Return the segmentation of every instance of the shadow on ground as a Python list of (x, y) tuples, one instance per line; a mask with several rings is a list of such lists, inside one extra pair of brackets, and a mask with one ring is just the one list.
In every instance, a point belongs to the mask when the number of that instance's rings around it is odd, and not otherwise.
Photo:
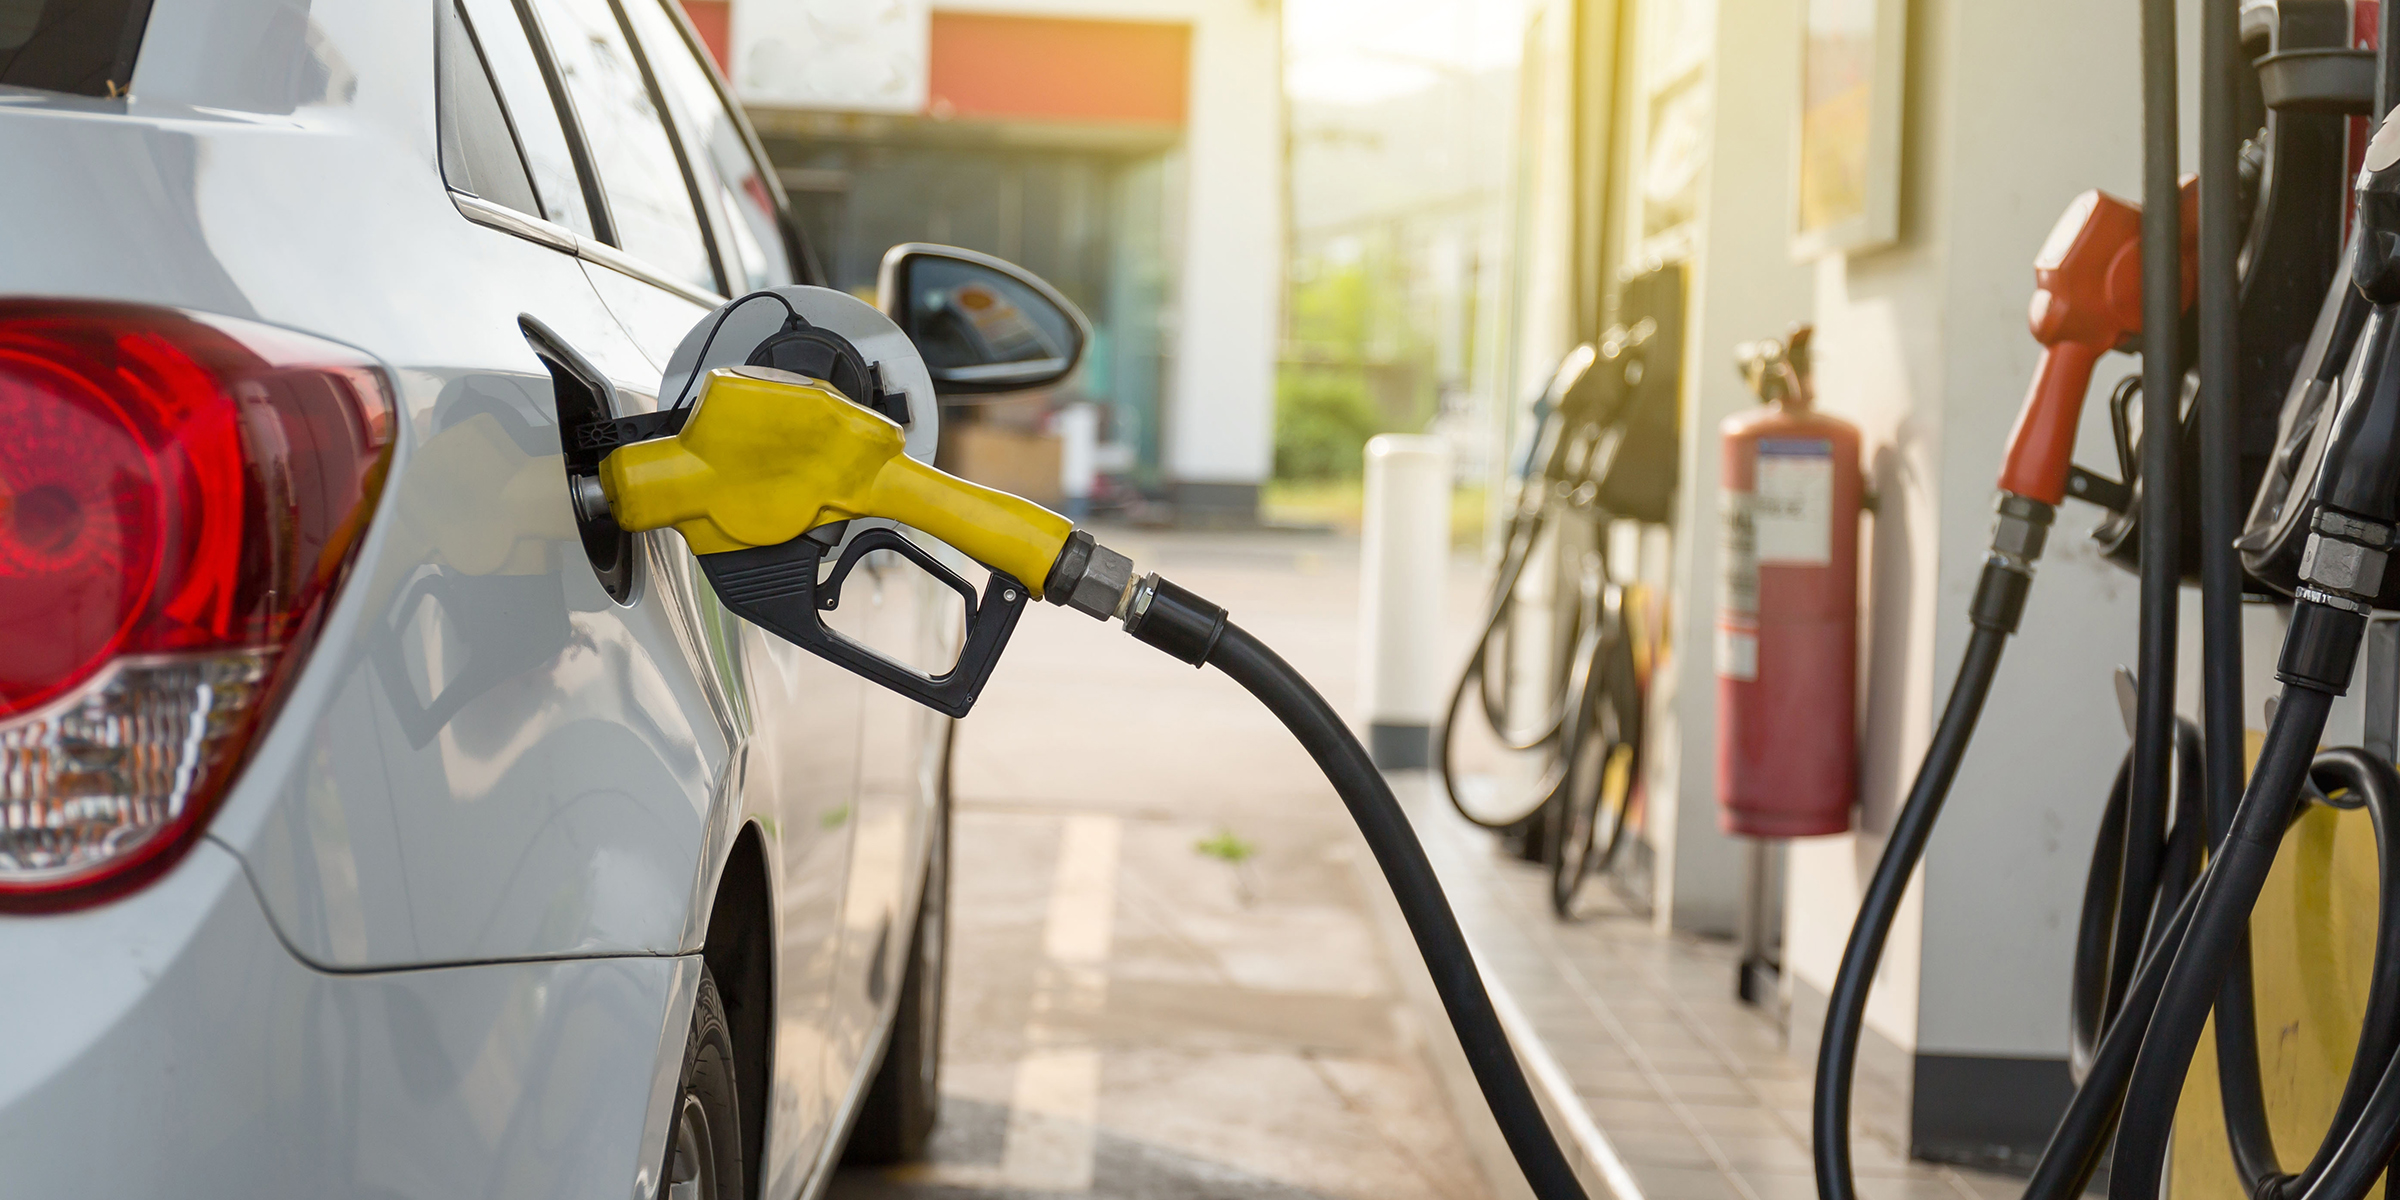
[[(1322, 1194), (1099, 1130), (1095, 1133), (1092, 1187), (1083, 1193), (998, 1187), (967, 1187), (945, 1182), (908, 1180), (911, 1170), (844, 1166), (828, 1188), (827, 1200), (911, 1200), (915, 1198), (979, 1197), (994, 1200), (1054, 1200), (1067, 1195), (1105, 1196), (1117, 1200), (1328, 1200)], [(937, 1129), (927, 1148), (927, 1160), (944, 1168), (998, 1167), (1001, 1159), (1008, 1117), (1006, 1106), (945, 1096)]]

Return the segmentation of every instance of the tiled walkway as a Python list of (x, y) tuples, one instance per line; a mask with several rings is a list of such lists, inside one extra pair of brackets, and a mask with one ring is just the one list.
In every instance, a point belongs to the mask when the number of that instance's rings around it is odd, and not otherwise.
[[(1537, 1089), (1548, 1074), (1553, 1092), (1570, 1089), (1590, 1121), (1564, 1120), (1570, 1132), (1583, 1125), (1588, 1172), (1624, 1200), (1814, 1200), (1809, 1137), (1810, 1064), (1786, 1055), (1780, 1031), (1767, 1014), (1739, 1003), (1732, 994), (1737, 956), (1731, 944), (1662, 935), (1597, 882), (1587, 887), (1583, 919), (1562, 924), (1549, 913), (1547, 873), (1500, 853), (1492, 836), (1457, 817), (1429, 777), (1413, 774), (1393, 778), (1490, 979), (1504, 990), (1540, 1048), (1533, 1052)], [(2015, 1200), (2022, 1184), (2004, 1177), (1905, 1160), (1896, 1095), (1873, 1096), (1862, 1085), (1854, 1154), (1861, 1200)]]

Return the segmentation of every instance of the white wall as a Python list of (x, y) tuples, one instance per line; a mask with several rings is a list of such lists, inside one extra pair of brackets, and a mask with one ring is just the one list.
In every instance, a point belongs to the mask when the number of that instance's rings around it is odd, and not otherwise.
[[(1858, 903), (1930, 732), (1941, 695), (1932, 681), (1939, 599), (1935, 583), (1942, 555), (1972, 553), (1945, 543), (1942, 528), (1941, 402), (1947, 344), (1942, 297), (1948, 217), (1947, 141), (1938, 133), (1948, 124), (1947, 49), (1954, 35), (1947, 7), (1933, 2), (1911, 8), (1903, 137), (1901, 235), (1898, 245), (1852, 258), (1832, 255), (1816, 263), (1816, 366), (1819, 406), (1860, 426), (1868, 485), (1880, 497), (1862, 537), (1860, 834), (1793, 842), (1787, 860), (1785, 970), (1793, 985), (1829, 992)], [(1869, 1001), (1869, 1026), (1903, 1048), (1916, 1045), (1924, 898), (1921, 872), (1897, 918)], [(1989, 512), (1988, 484), (1975, 513)]]
[(1279, 8), (1249, 0), (1218, 0), (1195, 7), (1190, 120), (1186, 143), (1186, 193), (1175, 368), (1165, 426), (1167, 470), (1181, 482), (1258, 484), (1270, 475), (1282, 254), (1282, 148)]
[(1672, 571), (1673, 654), (1655, 702), (1649, 795), (1673, 801), (1654, 808), (1659, 859), (1655, 911), (1661, 924), (1690, 933), (1729, 934), (1735, 929), (1744, 880), (1742, 846), (1717, 828), (1715, 786), (1715, 639), (1718, 563), (1719, 422), (1758, 405), (1733, 366), (1733, 347), (1743, 341), (1782, 334), (1790, 324), (1809, 318), (1812, 306), (1810, 272), (1789, 259), (1792, 104), (1798, 93), (1799, 8), (1780, 2), (1722, 10), (1715, 24), (1710, 145), (1695, 251), (1690, 266), (1683, 382), (1686, 405)]

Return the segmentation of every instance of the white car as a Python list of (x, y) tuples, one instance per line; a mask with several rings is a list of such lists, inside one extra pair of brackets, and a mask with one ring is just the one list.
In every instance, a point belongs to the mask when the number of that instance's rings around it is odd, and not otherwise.
[[(905, 1157), (931, 1125), (938, 1062), (949, 720), (729, 616), (675, 534), (627, 535), (569, 502), (575, 427), (652, 410), (670, 351), (725, 296), (817, 279), (756, 141), (670, 0), (0, 0), (0, 1163), (6, 1196), (744, 1199), (814, 1195), (842, 1154)], [(956, 643), (959, 611), (936, 582), (884, 552), (852, 581), (831, 626), (890, 655), (922, 659)]]

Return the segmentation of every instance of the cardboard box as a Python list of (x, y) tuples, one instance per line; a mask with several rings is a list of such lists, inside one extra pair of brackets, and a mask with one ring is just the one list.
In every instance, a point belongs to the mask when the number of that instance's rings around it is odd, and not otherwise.
[(1054, 434), (1029, 432), (992, 425), (962, 423), (943, 429), (937, 466), (959, 477), (1023, 497), (1054, 510), (1063, 504), (1061, 473), (1062, 440)]

